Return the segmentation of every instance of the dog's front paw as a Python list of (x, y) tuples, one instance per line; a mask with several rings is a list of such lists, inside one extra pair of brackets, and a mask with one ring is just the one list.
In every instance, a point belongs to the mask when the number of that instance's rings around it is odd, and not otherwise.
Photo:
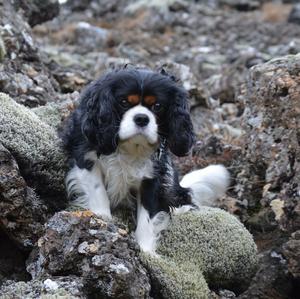
[(91, 211), (96, 215), (105, 221), (110, 221), (112, 220), (112, 216), (110, 211), (96, 210)]

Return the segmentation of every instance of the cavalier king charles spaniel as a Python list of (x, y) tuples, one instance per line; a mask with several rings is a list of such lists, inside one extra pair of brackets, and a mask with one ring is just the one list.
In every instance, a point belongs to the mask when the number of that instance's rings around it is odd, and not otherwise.
[(69, 198), (76, 204), (106, 218), (111, 219), (111, 211), (124, 205), (137, 207), (135, 237), (142, 250), (154, 254), (157, 241), (161, 231), (166, 228), (171, 214), (182, 213), (203, 205), (211, 205), (215, 199), (224, 194), (229, 182), (228, 171), (221, 165), (214, 165), (189, 173), (179, 182), (178, 175), (173, 166), (170, 151), (178, 157), (188, 154), (195, 140), (192, 123), (190, 118), (188, 104), (188, 93), (176, 81), (173, 76), (168, 75), (164, 70), (158, 73), (147, 69), (131, 68), (123, 68), (109, 72), (89, 85), (81, 95), (80, 103), (70, 117), (65, 128), (64, 143), (70, 159), (71, 168), (66, 177), (66, 185)]

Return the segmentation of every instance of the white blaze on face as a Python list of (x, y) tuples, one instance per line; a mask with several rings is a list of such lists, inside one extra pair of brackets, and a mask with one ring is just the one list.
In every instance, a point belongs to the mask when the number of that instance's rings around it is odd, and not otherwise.
[(158, 128), (154, 114), (145, 107), (139, 105), (130, 109), (124, 114), (120, 124), (119, 137), (121, 141), (127, 140), (138, 135), (145, 138), (149, 144), (153, 144), (157, 143), (158, 139), (158, 134), (157, 130)]

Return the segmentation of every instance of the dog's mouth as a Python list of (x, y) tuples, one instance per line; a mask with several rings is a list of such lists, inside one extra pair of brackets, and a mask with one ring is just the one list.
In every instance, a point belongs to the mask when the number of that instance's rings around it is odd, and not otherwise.
[(150, 136), (141, 130), (142, 131), (138, 131), (132, 134), (126, 138), (125, 139), (121, 139), (120, 142), (123, 143), (130, 142), (130, 143), (135, 145), (136, 146), (156, 146), (158, 142), (158, 140), (157, 136)]
[(132, 136), (122, 140), (120, 140), (119, 145), (119, 150), (123, 153), (129, 154), (133, 156), (138, 156), (139, 158), (151, 156), (157, 149), (159, 145), (159, 143), (158, 139), (155, 140), (149, 139), (147, 135), (138, 132)]

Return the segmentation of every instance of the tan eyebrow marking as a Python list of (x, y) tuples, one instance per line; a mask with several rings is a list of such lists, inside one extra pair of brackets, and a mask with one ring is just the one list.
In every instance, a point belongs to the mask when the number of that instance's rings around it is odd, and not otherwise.
[(144, 102), (147, 104), (145, 105), (153, 106), (151, 105), (155, 104), (156, 100), (156, 97), (152, 95), (149, 95), (144, 97)]
[(131, 94), (133, 95), (128, 95), (127, 99), (129, 103), (133, 105), (137, 105), (140, 101), (140, 96), (137, 94)]

